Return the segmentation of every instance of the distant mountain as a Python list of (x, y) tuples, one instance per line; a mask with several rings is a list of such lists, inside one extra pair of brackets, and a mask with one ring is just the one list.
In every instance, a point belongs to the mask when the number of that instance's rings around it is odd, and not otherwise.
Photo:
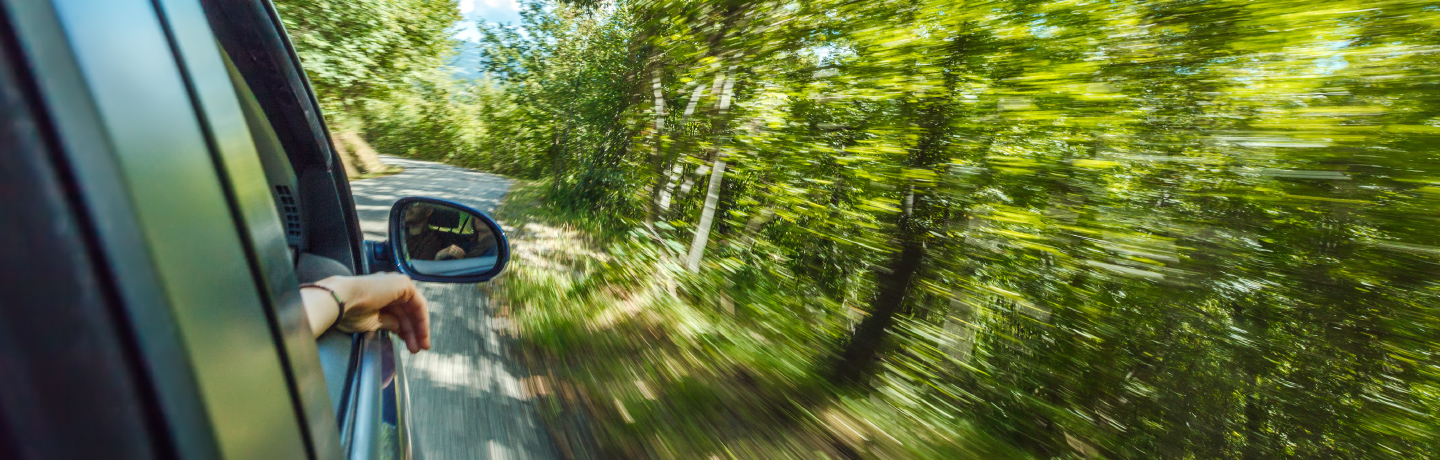
[(454, 70), (454, 74), (458, 79), (472, 80), (480, 78), (483, 74), (480, 68), (481, 56), (481, 47), (475, 42), (468, 40), (460, 40), (457, 49), (458, 53), (455, 57), (449, 64)]

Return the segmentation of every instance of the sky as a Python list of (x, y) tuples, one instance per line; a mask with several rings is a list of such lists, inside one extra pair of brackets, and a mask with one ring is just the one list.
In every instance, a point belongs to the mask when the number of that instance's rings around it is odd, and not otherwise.
[(451, 64), (457, 77), (468, 79), (480, 78), (482, 74), (479, 68), (480, 60), (479, 33), (475, 26), (476, 22), (482, 21), (494, 24), (518, 25), (521, 19), (519, 15), (520, 6), (517, 0), (459, 0), (458, 5), (459, 10), (464, 17), (457, 26), (456, 38), (462, 40), (458, 55)]
[(518, 13), (520, 6), (517, 0), (459, 0), (459, 10), (465, 18), (460, 25), (456, 37), (463, 40), (474, 41), (478, 39), (478, 33), (474, 26), (474, 21), (483, 21), (491, 23), (507, 23), (511, 25), (516, 25), (521, 21)]

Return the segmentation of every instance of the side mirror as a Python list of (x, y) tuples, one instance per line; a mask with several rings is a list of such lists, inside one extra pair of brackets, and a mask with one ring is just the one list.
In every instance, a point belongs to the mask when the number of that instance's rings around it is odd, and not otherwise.
[(399, 271), (418, 281), (462, 283), (487, 281), (500, 273), (508, 262), (510, 252), (507, 239), (502, 229), (491, 217), (473, 208), (441, 199), (418, 197), (409, 197), (398, 200), (392, 207), (389, 220), (389, 242), (391, 257)]

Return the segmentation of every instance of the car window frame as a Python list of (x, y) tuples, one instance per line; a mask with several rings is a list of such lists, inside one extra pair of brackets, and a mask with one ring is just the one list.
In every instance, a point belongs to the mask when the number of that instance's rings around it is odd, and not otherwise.
[[(305, 223), (306, 244), (301, 247), (302, 252), (340, 262), (357, 274), (370, 273), (370, 264), (346, 174), (336, 154), (318, 103), (276, 11), (268, 1), (201, 1), (222, 50), (243, 76), (282, 145), (299, 180)], [(385, 413), (387, 404), (398, 414), (394, 428), (397, 438), (388, 457), (411, 458), (415, 441), (408, 424), (408, 391), (397, 391), (405, 385), (393, 383), (405, 374), (397, 367), (395, 337), (386, 331), (352, 335), (331, 331), (318, 338), (318, 349), (323, 378), (331, 390), (328, 400), (333, 404), (339, 436), (339, 446), (346, 458), (369, 458), (380, 454), (382, 432), (387, 429), (384, 419), (372, 415)], [(313, 396), (301, 399), (309, 419), (319, 415), (320, 387), (312, 380), (302, 385), (302, 392)], [(326, 437), (330, 431), (313, 422), (314, 432)], [(313, 356), (305, 344), (290, 350), (305, 349), (304, 353)], [(322, 451), (335, 446), (325, 438)], [(313, 374), (308, 362), (300, 372)], [(345, 362), (343, 376), (334, 372)]]
[(95, 220), (102, 258), (117, 285), (126, 322), (133, 328), (147, 376), (179, 457), (190, 458), (311, 458), (285, 375), (289, 368), (281, 363), (255, 270), (235, 222), (238, 215), (217, 167), (216, 146), (195, 87), (168, 17), (161, 7), (184, 10), (185, 1), (118, 0), (88, 5), (5, 0), (4, 6), (27, 66), (37, 77), (36, 92), (48, 111), (65, 162), (74, 175), (86, 213)]

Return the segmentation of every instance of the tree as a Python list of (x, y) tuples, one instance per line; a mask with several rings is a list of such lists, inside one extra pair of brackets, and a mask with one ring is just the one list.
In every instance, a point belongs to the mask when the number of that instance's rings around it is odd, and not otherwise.
[[(361, 84), (365, 72), (398, 68), (328, 61), (422, 63), (431, 54), (366, 54), (402, 41), (372, 23), (338, 21), (371, 46), (351, 47), (327, 24), (297, 23), (328, 107), (382, 107), (363, 119), (382, 150), (550, 180), (550, 202), (638, 235), (623, 247), (647, 256), (613, 262), (596, 282), (617, 290), (660, 284), (676, 287), (635, 297), (709, 313), (728, 327), (706, 338), (706, 353), (734, 352), (755, 337), (784, 330), (785, 340), (758, 346), (785, 363), (744, 375), (776, 375), (767, 388), (823, 388), (821, 396), (791, 394), (805, 413), (852, 410), (870, 400), (878, 420), (910, 420), (898, 439), (850, 447), (859, 456), (975, 456), (979, 445), (1032, 456), (1247, 458), (1431, 458), (1440, 444), (1440, 363), (1437, 357), (1440, 167), (1432, 151), (1440, 131), (1440, 78), (1435, 75), (1440, 10), (1422, 2), (1342, 0), (1321, 5), (1268, 1), (1194, 0), (1084, 2), (907, 0), (859, 2), (630, 0), (601, 2), (528, 2), (520, 28), (484, 27), (485, 80), (463, 84), (422, 72)], [(763, 362), (757, 355), (726, 356), (716, 366)]]

